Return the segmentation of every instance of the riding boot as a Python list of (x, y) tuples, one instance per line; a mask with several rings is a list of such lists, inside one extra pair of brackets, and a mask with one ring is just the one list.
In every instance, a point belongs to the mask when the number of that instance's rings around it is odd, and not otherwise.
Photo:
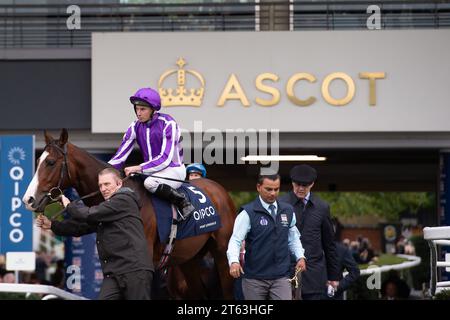
[(162, 199), (168, 200), (168, 201), (176, 206), (179, 210), (182, 215), (182, 220), (187, 219), (195, 210), (195, 208), (185, 196), (184, 194), (174, 189), (166, 184), (160, 184), (154, 193), (156, 195)]

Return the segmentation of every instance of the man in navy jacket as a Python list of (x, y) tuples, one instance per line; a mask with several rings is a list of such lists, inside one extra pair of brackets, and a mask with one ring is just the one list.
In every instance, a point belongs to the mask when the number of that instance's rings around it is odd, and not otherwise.
[[(232, 236), (229, 242), (227, 254), (230, 267), (230, 275), (235, 278), (242, 276), (242, 290), (246, 300), (292, 300), (291, 284), (288, 280), (290, 269), (291, 253), (296, 258), (296, 269), (302, 271), (306, 270), (304, 251), (300, 241), (300, 235), (296, 226), (296, 221), (292, 206), (277, 201), (280, 187), (280, 178), (278, 174), (268, 176), (259, 176), (257, 184), (258, 198), (242, 207), (236, 219)], [(245, 238), (245, 263), (243, 269), (239, 261), (240, 245)]]

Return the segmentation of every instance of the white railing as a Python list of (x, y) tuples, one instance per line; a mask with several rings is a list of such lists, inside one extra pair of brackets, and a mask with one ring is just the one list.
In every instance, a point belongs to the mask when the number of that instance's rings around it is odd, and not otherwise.
[[(369, 275), (369, 274), (386, 272), (392, 270), (400, 270), (404, 269), (411, 268), (420, 264), (421, 262), (421, 258), (417, 256), (400, 254), (398, 254), (395, 256), (409, 260), (398, 264), (379, 266), (378, 267), (375, 263), (374, 265), (369, 265), (368, 269), (364, 269), (360, 270), (360, 275)], [(343, 274), (344, 278), (348, 273), (349, 272), (344, 272)]]
[[(403, 258), (409, 260), (398, 264), (381, 266), (373, 265), (369, 265), (367, 269), (360, 270), (360, 275), (366, 275), (385, 272), (392, 270), (398, 270), (407, 269), (419, 265), (421, 262), (421, 258), (417, 256), (400, 254), (396, 254), (397, 257)], [(347, 300), (347, 293), (348, 292), (344, 291), (344, 300)], [(343, 272), (343, 278), (349, 273), (347, 271)]]
[(379, 266), (381, 267), (375, 266), (370, 266), (366, 269), (361, 270), (360, 273), (362, 275), (366, 275), (375, 273), (380, 272), (386, 272), (392, 270), (400, 270), (404, 269), (411, 268), (420, 264), (421, 262), (421, 258), (417, 256), (407, 255), (402, 254), (398, 254), (395, 256), (409, 260), (398, 264)]
[(44, 300), (57, 299), (59, 298), (67, 300), (89, 300), (85, 298), (77, 295), (76, 295), (55, 287), (46, 285), (30, 284), (22, 284), (4, 283), (0, 283), (0, 292), (19, 293), (31, 293), (42, 294), (46, 295), (41, 299)]
[(445, 227), (426, 227), (423, 229), (424, 239), (427, 240), (428, 244), (430, 248), (430, 263), (431, 267), (430, 290), (430, 294), (433, 296), (443, 290), (450, 290), (450, 281), (438, 281), (438, 274), (437, 267), (450, 267), (450, 261), (438, 261), (438, 251), (437, 246), (450, 246), (450, 225)]

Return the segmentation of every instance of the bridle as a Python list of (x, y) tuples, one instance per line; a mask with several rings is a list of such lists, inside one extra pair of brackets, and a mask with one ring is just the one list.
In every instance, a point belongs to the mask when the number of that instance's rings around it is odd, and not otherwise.
[[(62, 147), (58, 146), (55, 141), (51, 141), (44, 147), (44, 151), (49, 147), (53, 147), (60, 152), (63, 156), (63, 160), (60, 172), (60, 176), (57, 187), (52, 187), (44, 196), (39, 203), (37, 207), (39, 208), (43, 203), (49, 203), (47, 202), (53, 203), (59, 201), (64, 192), (62, 188), (62, 184), (66, 173), (69, 180), (71, 180), (71, 176), (68, 164), (67, 157), (67, 143)], [(81, 201), (85, 199), (99, 194), (101, 192), (98, 190), (91, 193), (80, 198)], [(61, 214), (66, 210), (64, 208), (55, 214), (51, 217), (54, 218)]]
[[(50, 189), (45, 195), (40, 202), (39, 207), (45, 200), (49, 200), (53, 203), (59, 201), (64, 192), (62, 185), (64, 178), (66, 172), (69, 180), (71, 180), (71, 177), (67, 159), (67, 143), (62, 148), (55, 143), (55, 141), (52, 141), (45, 146), (44, 151), (49, 147), (53, 147), (60, 152), (63, 156), (63, 160), (61, 168), (59, 181), (57, 186)], [(81, 201), (85, 199), (99, 194), (100, 193), (99, 189), (93, 192), (80, 198)], [(53, 219), (63, 213), (67, 209), (63, 208), (63, 209), (53, 215)]]
[(52, 202), (58, 201), (59, 199), (63, 194), (63, 189), (61, 189), (64, 178), (65, 173), (67, 173), (67, 176), (70, 181), (71, 177), (68, 165), (67, 156), (67, 144), (64, 144), (64, 147), (62, 148), (55, 143), (55, 141), (51, 141), (45, 146), (44, 151), (49, 147), (53, 147), (57, 150), (62, 154), (64, 159), (63, 160), (60, 172), (60, 176), (58, 184), (56, 187), (52, 187), (48, 192), (42, 199), (40, 202), (41, 204), (45, 199), (49, 199)]

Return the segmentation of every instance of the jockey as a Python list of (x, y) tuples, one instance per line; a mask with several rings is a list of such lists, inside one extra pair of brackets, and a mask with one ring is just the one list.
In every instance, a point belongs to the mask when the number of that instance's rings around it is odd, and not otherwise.
[(188, 180), (191, 180), (201, 178), (206, 178), (206, 169), (202, 164), (198, 163), (192, 163), (186, 167), (186, 171), (188, 178)]
[(139, 165), (126, 167), (124, 170), (126, 177), (132, 173), (143, 173), (151, 176), (145, 179), (144, 184), (145, 188), (150, 192), (163, 199), (167, 200), (178, 208), (184, 219), (192, 213), (195, 209), (183, 193), (176, 190), (182, 185), (182, 181), (176, 181), (153, 177), (151, 175), (155, 174), (159, 177), (165, 177), (173, 179), (184, 180), (186, 176), (185, 167), (183, 163), (183, 150), (180, 141), (181, 132), (178, 126), (174, 119), (169, 115), (157, 112), (161, 109), (161, 100), (158, 92), (150, 88), (142, 88), (137, 91), (135, 95), (131, 96), (130, 100), (134, 107), (137, 119), (131, 123), (124, 135), (122, 142), (118, 150), (109, 163), (117, 169), (121, 169), (130, 153), (132, 152), (135, 140), (145, 161)]

